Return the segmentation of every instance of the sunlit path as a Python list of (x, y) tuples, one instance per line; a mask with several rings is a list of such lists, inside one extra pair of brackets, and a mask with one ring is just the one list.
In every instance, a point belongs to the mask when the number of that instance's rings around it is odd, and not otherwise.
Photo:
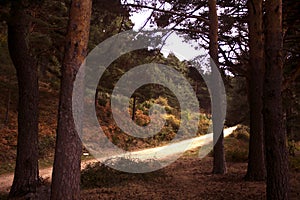
[[(164, 146), (146, 149), (132, 152), (112, 157), (115, 158), (122, 158), (120, 157), (128, 158), (144, 160), (156, 158), (164, 159), (175, 154), (180, 154), (188, 150), (203, 146), (212, 142), (213, 138), (213, 134), (212, 133), (190, 139), (181, 141), (179, 142)], [(13, 180), (13, 173), (8, 174), (0, 175), (0, 192), (8, 192)], [(52, 174), (52, 167), (40, 169), (39, 176), (45, 179), (50, 179)], [(232, 133), (238, 126), (235, 126), (230, 128), (224, 129), (224, 137), (226, 137)], [(97, 162), (96, 158), (91, 160), (83, 161), (82, 164), (82, 169), (89, 163)], [(104, 158), (100, 160), (105, 160), (110, 158)]]
[[(204, 135), (194, 138), (181, 141), (176, 143), (172, 143), (172, 144), (159, 147), (152, 148), (131, 152), (130, 152), (116, 156), (113, 157), (116, 158), (122, 158), (120, 157), (128, 158), (144, 160), (151, 159), (164, 159), (175, 154), (179, 154), (183, 153), (188, 150), (194, 149), (198, 147), (206, 145), (212, 143), (213, 139), (213, 133), (209, 133), (209, 134)], [(224, 129), (224, 137), (226, 137), (232, 133), (237, 127), (238, 126), (234, 126), (226, 129)], [(110, 158), (105, 158), (102, 160), (108, 159)]]

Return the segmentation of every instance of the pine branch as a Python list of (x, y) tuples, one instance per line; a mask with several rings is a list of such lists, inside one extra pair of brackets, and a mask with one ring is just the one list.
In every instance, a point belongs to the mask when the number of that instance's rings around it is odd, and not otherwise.
[(141, 8), (145, 8), (156, 11), (160, 12), (174, 15), (184, 17), (187, 19), (188, 18), (195, 18), (199, 20), (206, 22), (204, 23), (209, 23), (209, 20), (203, 17), (195, 15), (191, 15), (184, 13), (182, 13), (174, 11), (162, 9), (157, 8), (149, 6), (144, 5), (140, 5), (128, 3), (129, 4), (125, 4), (125, 6), (130, 7)]

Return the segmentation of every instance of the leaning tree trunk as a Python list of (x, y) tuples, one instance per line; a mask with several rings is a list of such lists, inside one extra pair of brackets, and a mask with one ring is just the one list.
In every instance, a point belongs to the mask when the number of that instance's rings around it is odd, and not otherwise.
[(263, 112), (264, 116), (265, 136), (266, 159), (267, 177), (267, 199), (271, 200), (288, 200), (289, 184), (288, 161), (286, 143), (287, 142), (283, 124), (282, 98), (281, 94), (282, 84), (282, 76), (283, 74), (282, 69), (283, 65), (282, 54), (283, 43), (282, 34), (282, 0), (267, 0), (265, 10), (265, 44), (266, 66), (264, 84), (264, 94), (263, 98), (264, 104)]
[[(212, 109), (213, 131), (214, 135), (213, 136), (214, 144), (213, 153), (214, 151), (213, 169), (213, 173), (218, 174), (222, 174), (226, 173), (226, 169), (224, 149), (223, 138), (223, 127), (218, 127), (223, 123), (221, 117), (220, 118), (221, 106), (222, 102), (220, 97), (218, 81), (212, 84), (215, 86), (212, 89)], [(209, 21), (210, 25), (209, 40), (209, 52), (212, 60), (218, 67), (218, 18), (217, 13), (216, 0), (208, 0), (209, 12)], [(216, 67), (212, 67), (212, 80), (219, 80), (215, 77), (217, 77), (218, 72)], [(216, 135), (221, 132), (222, 132), (218, 139)]]
[(263, 102), (262, 98), (263, 94), (263, 83), (265, 63), (264, 62), (264, 45), (263, 22), (263, 0), (248, 0), (247, 4), (249, 12), (248, 26), (249, 28), (249, 37), (250, 59), (250, 65), (248, 69), (248, 83), (249, 88), (248, 93), (250, 112), (250, 140), (249, 145), (248, 166), (247, 173), (245, 179), (251, 181), (260, 181), (265, 180), (266, 174), (265, 168), (265, 164), (263, 138), (263, 116), (262, 112), (263, 106)]
[(28, 6), (23, 6), (23, 1), (11, 1), (10, 19), (8, 26), (8, 46), (10, 55), (13, 63), (16, 69), (17, 75), (19, 95), (18, 104), (18, 128), (17, 151), (16, 165), (13, 183), (10, 192), (9, 197), (12, 198), (28, 195), (31, 193), (35, 193), (39, 179), (38, 172), (38, 93), (38, 74), (37, 65), (32, 56), (28, 47), (27, 41), (31, 20), (30, 22), (29, 10)]
[(62, 75), (60, 93), (60, 99), (58, 119), (58, 123), (56, 145), (55, 156), (51, 189), (51, 200), (58, 200), (63, 199), (66, 200), (75, 200), (80, 199), (80, 162), (82, 147), (79, 137), (75, 128), (72, 112), (72, 97), (73, 85), (77, 73), (87, 54), (87, 46), (88, 42), (92, 3), (91, 0), (73, 0), (71, 4), (69, 19), (68, 30), (66, 38), (65, 55), (62, 68)]

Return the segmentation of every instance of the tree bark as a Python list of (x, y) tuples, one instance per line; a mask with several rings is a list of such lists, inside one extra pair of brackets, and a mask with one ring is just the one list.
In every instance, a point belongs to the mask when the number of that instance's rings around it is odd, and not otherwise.
[(263, 106), (263, 84), (265, 63), (264, 60), (264, 44), (263, 21), (263, 0), (248, 0), (247, 4), (249, 15), (248, 23), (249, 31), (250, 64), (248, 71), (248, 93), (250, 112), (250, 138), (249, 145), (248, 166), (247, 173), (245, 179), (251, 181), (260, 181), (265, 180), (266, 177), (263, 138), (263, 116), (262, 112)]
[[(214, 151), (213, 170), (213, 174), (222, 174), (226, 173), (225, 155), (224, 151), (223, 136), (223, 127), (218, 126), (223, 123), (220, 118), (221, 105), (222, 103), (220, 98), (219, 89), (219, 83), (215, 82), (212, 91), (212, 109), (213, 129), (214, 137), (213, 135), (214, 144), (213, 153)], [(209, 24), (210, 28), (209, 35), (209, 52), (212, 60), (218, 67), (218, 20), (217, 11), (216, 0), (208, 0), (209, 12)], [(216, 76), (218, 72), (216, 68), (212, 67), (212, 81), (217, 80)], [(222, 132), (218, 139), (217, 136), (219, 132)]]
[(18, 127), (17, 150), (17, 154), (15, 171), (13, 183), (9, 194), (9, 198), (14, 198), (28, 195), (31, 193), (35, 193), (39, 181), (38, 170), (38, 98), (39, 94), (38, 87), (38, 70), (37, 65), (28, 47), (27, 39), (31, 21), (30, 20), (29, 13), (30, 5), (25, 6), (23, 0), (11, 1), (10, 19), (8, 25), (8, 44), (9, 52), (17, 73), (19, 99), (18, 100)]
[(266, 164), (267, 172), (267, 199), (271, 200), (283, 200), (288, 199), (289, 187), (289, 183), (288, 162), (286, 142), (287, 142), (283, 124), (282, 95), (281, 97), (282, 79), (283, 74), (282, 69), (283, 65), (282, 50), (283, 46), (282, 31), (282, 0), (267, 0), (265, 10), (265, 44), (266, 66), (264, 84), (264, 90), (263, 97), (264, 105), (263, 112), (265, 131)]
[(66, 39), (65, 54), (62, 69), (62, 75), (60, 93), (60, 99), (58, 119), (58, 123), (56, 145), (55, 156), (51, 189), (51, 200), (58, 200), (63, 199), (66, 200), (73, 200), (80, 199), (80, 161), (82, 150), (80, 139), (75, 128), (72, 112), (72, 97), (73, 85), (77, 73), (87, 54), (87, 47), (89, 35), (92, 2), (89, 0), (73, 0), (71, 4), (68, 28)]

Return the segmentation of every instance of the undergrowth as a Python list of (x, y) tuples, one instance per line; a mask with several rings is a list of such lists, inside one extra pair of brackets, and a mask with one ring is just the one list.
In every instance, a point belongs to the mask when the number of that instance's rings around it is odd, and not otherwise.
[(131, 181), (140, 180), (144, 182), (154, 181), (166, 177), (165, 173), (161, 170), (145, 173), (129, 173), (120, 171), (112, 168), (106, 165), (121, 165), (119, 166), (125, 165), (129, 167), (129, 168), (133, 166), (138, 166), (142, 168), (150, 168), (154, 165), (159, 165), (159, 162), (155, 160), (148, 160), (144, 161), (135, 159), (136, 160), (125, 158), (117, 158), (112, 160), (108, 160), (103, 163), (99, 162), (87, 165), (87, 167), (82, 171), (81, 178), (81, 188), (112, 187), (116, 185), (120, 185), (125, 184)]

